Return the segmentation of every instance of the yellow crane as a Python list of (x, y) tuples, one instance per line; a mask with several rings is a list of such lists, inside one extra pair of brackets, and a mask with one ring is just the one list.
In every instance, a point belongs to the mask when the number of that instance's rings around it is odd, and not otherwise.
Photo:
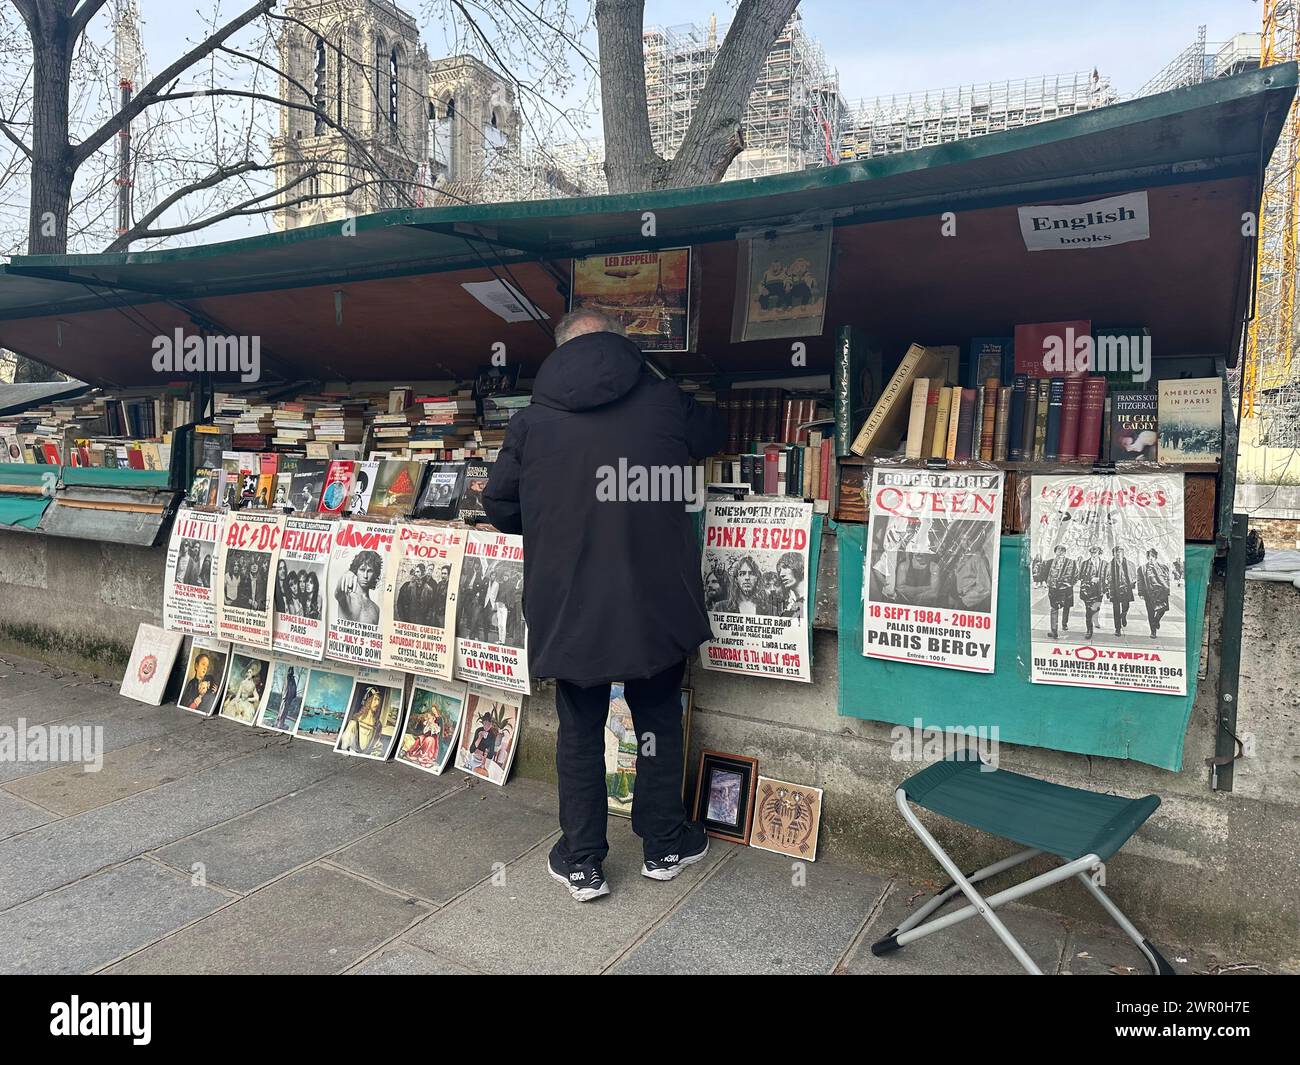
[[(1300, 111), (1293, 104), (1264, 177), (1259, 221), (1259, 242), (1256, 269), (1256, 308), (1247, 333), (1247, 349), (1242, 378), (1242, 409), (1246, 418), (1261, 413), (1261, 392), (1288, 384), (1291, 378), (1297, 266), (1297, 230), (1300, 220)], [(1263, 0), (1261, 67), (1300, 59), (1300, 4), (1295, 0)]]

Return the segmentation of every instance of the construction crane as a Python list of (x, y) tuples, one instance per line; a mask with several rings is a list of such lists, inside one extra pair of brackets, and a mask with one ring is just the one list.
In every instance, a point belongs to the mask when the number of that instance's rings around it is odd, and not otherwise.
[[(1259, 221), (1259, 240), (1256, 267), (1256, 306), (1247, 334), (1247, 349), (1242, 376), (1242, 412), (1245, 417), (1259, 416), (1266, 422), (1278, 390), (1291, 391), (1295, 316), (1296, 274), (1300, 261), (1296, 242), (1300, 215), (1300, 110), (1292, 106), (1264, 176)], [(1263, 0), (1261, 67), (1300, 59), (1300, 4), (1295, 0)], [(1266, 437), (1269, 426), (1261, 426)]]
[[(131, 102), (135, 81), (140, 69), (142, 58), (142, 46), (139, 31), (139, 18), (135, 0), (115, 0), (113, 22), (115, 64), (120, 96), (120, 109), (125, 110)], [(132, 208), (131, 141), (131, 122), (123, 123), (118, 135), (118, 171), (116, 182), (118, 189), (118, 235), (125, 234), (130, 229)]]

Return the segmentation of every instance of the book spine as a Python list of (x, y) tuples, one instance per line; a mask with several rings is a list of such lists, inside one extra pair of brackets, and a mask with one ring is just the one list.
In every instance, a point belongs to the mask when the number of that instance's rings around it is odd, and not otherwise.
[(905, 457), (913, 460), (922, 458), (925, 441), (924, 435), (930, 387), (929, 378), (918, 378), (913, 382), (913, 387), (905, 450)]
[(1024, 449), (1023, 445), (1024, 431), (1025, 406), (1028, 381), (1026, 375), (1015, 375), (1011, 389), (1007, 431), (1007, 449), (1006, 458), (1010, 461), (1020, 461), (1024, 459)]
[(948, 386), (941, 386), (938, 391), (933, 424), (927, 415), (927, 426), (930, 431), (930, 443), (926, 457), (939, 458), (945, 457), (948, 422), (950, 415), (952, 395), (952, 388)]
[(1022, 430), (1022, 458), (1026, 461), (1033, 461), (1035, 457), (1034, 446), (1039, 407), (1040, 381), (1031, 378), (1027, 382), (1026, 390), (1025, 409)]
[(1084, 379), (1079, 377), (1071, 377), (1065, 380), (1063, 389), (1058, 450), (1060, 461), (1068, 463), (1077, 461), (1081, 410), (1082, 406)]
[(979, 458), (979, 445), (983, 434), (984, 400), (985, 391), (983, 381), (975, 386), (976, 396), (972, 434), (973, 447), (972, 452), (972, 458)]
[(1032, 453), (1034, 460), (1039, 461), (1044, 460), (1046, 456), (1046, 440), (1049, 415), (1050, 393), (1049, 382), (1046, 378), (1039, 382), (1037, 393), (1037, 415), (1034, 423)]
[(979, 402), (982, 413), (979, 425), (979, 458), (984, 461), (992, 461), (994, 457), (998, 400), (999, 396), (999, 379), (990, 377), (985, 380)]
[(1013, 390), (1011, 386), (1002, 386), (998, 390), (995, 424), (995, 433), (993, 455), (993, 462), (1005, 462), (1008, 457), (1008, 439), (1011, 398)]
[(958, 428), (955, 443), (955, 459), (959, 462), (967, 462), (971, 460), (975, 444), (975, 440), (973, 431), (977, 401), (977, 391), (972, 388), (964, 388), (960, 390)]
[(956, 456), (961, 410), (961, 401), (962, 391), (960, 387), (955, 386), (950, 389), (950, 405), (944, 442), (943, 457), (949, 461), (954, 461)]
[(820, 482), (818, 494), (819, 499), (830, 499), (830, 485), (832, 474), (835, 464), (835, 458), (833, 450), (833, 439), (826, 436), (822, 441), (820, 459)]
[(901, 394), (908, 386), (911, 378), (925, 353), (925, 349), (919, 345), (912, 345), (904, 356), (876, 403), (853, 443), (851, 450), (856, 455), (865, 455)]
[(1043, 451), (1043, 458), (1049, 461), (1057, 460), (1060, 456), (1061, 417), (1063, 404), (1065, 378), (1055, 377), (1050, 379), (1048, 390), (1048, 402), (1046, 432)]
[(1088, 377), (1083, 385), (1078, 434), (1077, 457), (1079, 462), (1096, 463), (1101, 455), (1101, 435), (1107, 382), (1104, 377)]

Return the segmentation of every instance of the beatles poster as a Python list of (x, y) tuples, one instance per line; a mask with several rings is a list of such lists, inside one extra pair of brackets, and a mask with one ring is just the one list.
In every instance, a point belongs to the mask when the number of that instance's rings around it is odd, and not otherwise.
[(1183, 695), (1187, 693), (1183, 475), (1179, 473), (1033, 476), (1030, 484), (1029, 575), (1030, 579), (1031, 677), (1032, 682)]
[(200, 511), (181, 506), (175, 518), (168, 547), (165, 573), (164, 628), (197, 636), (211, 636), (215, 634), (216, 614), (213, 579), (213, 566), (222, 514), (215, 511)]
[(824, 226), (801, 231), (759, 236), (739, 241), (738, 274), (732, 334), (733, 342), (816, 336), (822, 335), (828, 288), (831, 228)]
[(643, 351), (682, 352), (690, 350), (690, 304), (691, 248), (681, 248), (596, 255), (572, 259), (570, 310), (593, 308), (613, 316), (623, 324), (629, 339)]
[(531, 693), (526, 645), (527, 631), (523, 613), (523, 544), (521, 536), (476, 529), (469, 533), (460, 578), (457, 629), (456, 678), (523, 694)]
[(382, 643), (381, 662), (384, 667), (451, 680), (454, 662), (458, 586), (467, 533), (466, 528), (440, 525), (399, 524), (395, 527), (381, 612)]
[(326, 635), (325, 608), (328, 565), (336, 522), (326, 519), (292, 516), (286, 518), (274, 589), (274, 621), (273, 650), (317, 661), (322, 659)]
[(706, 504), (702, 566), (706, 602), (714, 637), (700, 648), (701, 663), (705, 668), (718, 671), (810, 682), (810, 608), (807, 589), (813, 503), (800, 501), (713, 501)]
[(278, 512), (241, 511), (227, 513), (221, 532), (221, 547), (216, 556), (214, 583), (217, 590), (217, 638), (267, 650), (271, 649), (273, 638), (273, 607), (271, 595), (273, 576), (277, 569), (286, 515)]
[(328, 619), (325, 653), (329, 659), (362, 665), (376, 666), (380, 664), (383, 641), (380, 621), (385, 569), (394, 536), (394, 526), (344, 519), (335, 523), (335, 532), (328, 569), (329, 596), (326, 606)]
[(869, 542), (864, 564), (864, 656), (881, 659), (987, 673), (994, 671), (996, 643), (996, 612), (1004, 474), (999, 470), (950, 471), (878, 466), (871, 472)]

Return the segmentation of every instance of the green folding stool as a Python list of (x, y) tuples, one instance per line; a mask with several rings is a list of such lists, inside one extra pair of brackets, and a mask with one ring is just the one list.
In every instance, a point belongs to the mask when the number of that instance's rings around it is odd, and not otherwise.
[[(871, 948), (878, 957), (976, 915), (982, 916), (1029, 974), (1042, 975), (1038, 967), (995, 913), (996, 908), (1071, 877), (1076, 877), (1142, 951), (1156, 975), (1175, 975), (1167, 961), (1104, 893), (1099, 883), (1101, 867), (1157, 809), (1161, 799), (1153, 795), (1130, 799), (1068, 787), (990, 767), (974, 758), (936, 762), (903, 782), (894, 795), (903, 817), (951, 878), (951, 882)], [(958, 822), (1030, 848), (965, 876), (909, 807), (909, 801)], [(1055, 855), (1065, 863), (1060, 867), (983, 898), (973, 885), (1045, 853)], [(960, 892), (971, 904), (921, 924)]]

